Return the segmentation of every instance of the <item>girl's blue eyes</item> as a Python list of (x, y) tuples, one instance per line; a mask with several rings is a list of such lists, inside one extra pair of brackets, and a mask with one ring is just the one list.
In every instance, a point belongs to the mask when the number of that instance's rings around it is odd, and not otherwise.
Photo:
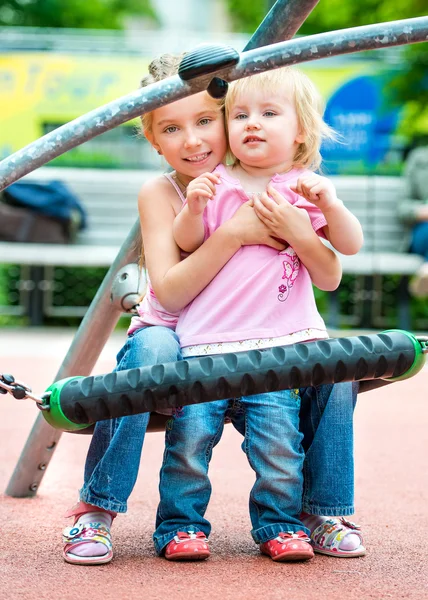
[[(238, 120), (242, 120), (248, 118), (248, 115), (244, 113), (237, 114), (234, 118)], [(272, 111), (265, 111), (261, 116), (268, 117), (276, 116), (276, 113)]]

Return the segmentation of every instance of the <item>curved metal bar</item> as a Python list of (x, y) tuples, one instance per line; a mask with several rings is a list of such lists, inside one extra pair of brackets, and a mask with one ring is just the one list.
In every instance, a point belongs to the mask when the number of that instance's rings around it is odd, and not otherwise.
[(314, 7), (318, 4), (319, 0), (286, 0), (276, 2), (249, 41), (243, 51), (245, 52), (257, 48), (285, 40), (291, 39), (312, 11)]
[(121, 124), (139, 116), (156, 108), (188, 96), (206, 88), (209, 82), (204, 78), (200, 78), (189, 83), (183, 82), (177, 75), (170, 78), (135, 91), (89, 112), (71, 121), (38, 139), (0, 162), (0, 191), (23, 176), (69, 150)]
[(249, 51), (242, 55), (239, 64), (231, 70), (226, 78), (229, 81), (283, 66), (306, 62), (335, 56), (408, 44), (428, 41), (428, 16), (416, 18), (345, 29), (300, 38), (267, 46)]
[[(196, 93), (206, 88), (214, 74), (191, 80), (191, 85), (175, 76), (134, 92), (90, 112), (46, 135), (0, 162), (0, 191), (21, 177), (70, 149), (116, 126), (153, 109)], [(304, 37), (298, 39), (279, 43), (242, 53), (240, 63), (232, 69), (217, 72), (227, 81), (231, 81), (264, 71), (280, 67), (339, 55), (424, 41), (428, 41), (428, 17), (417, 18), (347, 29)]]

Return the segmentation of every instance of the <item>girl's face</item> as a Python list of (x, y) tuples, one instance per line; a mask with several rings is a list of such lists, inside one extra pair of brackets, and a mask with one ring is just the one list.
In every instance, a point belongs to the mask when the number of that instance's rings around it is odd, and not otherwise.
[(253, 89), (250, 94), (238, 94), (230, 108), (228, 118), (228, 127), (229, 143), (231, 150), (243, 167), (247, 166), (271, 170), (279, 173), (287, 171), (293, 166), (295, 154), (300, 143), (304, 141), (294, 103), (290, 93), (285, 90), (276, 94), (263, 90)]
[(223, 159), (226, 152), (226, 139), (223, 114), (217, 102), (206, 92), (199, 93), (154, 110), (152, 114), (152, 132), (145, 135), (156, 150), (160, 152), (172, 168), (176, 170), (181, 177), (183, 183), (187, 183), (201, 174), (212, 171)]

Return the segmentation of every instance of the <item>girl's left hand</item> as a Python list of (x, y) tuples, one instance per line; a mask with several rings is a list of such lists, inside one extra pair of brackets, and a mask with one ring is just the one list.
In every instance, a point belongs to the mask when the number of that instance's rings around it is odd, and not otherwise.
[(315, 234), (312, 227), (309, 215), (305, 209), (298, 208), (289, 203), (273, 186), (269, 185), (267, 191), (254, 198), (254, 209), (258, 217), (268, 228), (272, 235), (280, 239), (284, 240), (293, 247), (296, 244), (301, 244), (305, 239), (310, 240)]
[(299, 178), (294, 186), (290, 185), (290, 189), (310, 202), (318, 207), (323, 213), (338, 201), (335, 188), (332, 182), (328, 178), (315, 174), (313, 174), (306, 177)]

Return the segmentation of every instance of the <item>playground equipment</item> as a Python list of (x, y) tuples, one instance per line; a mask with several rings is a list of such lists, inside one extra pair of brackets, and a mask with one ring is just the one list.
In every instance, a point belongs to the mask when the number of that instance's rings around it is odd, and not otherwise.
[[(241, 54), (229, 48), (213, 48), (199, 63), (196, 52), (192, 55), (197, 66), (187, 64), (181, 74), (132, 93), (91, 112), (58, 129), (9, 157), (0, 163), (0, 190), (62, 153), (122, 123), (161, 106), (208, 88), (216, 94), (223, 85), (212, 81), (214, 77), (227, 82), (265, 70), (342, 54), (424, 41), (428, 40), (428, 17), (419, 18), (355, 28), (288, 41), (297, 31), (318, 0), (278, 0)], [(121, 315), (116, 297), (111, 301), (112, 284), (119, 269), (138, 260), (139, 226), (137, 221), (133, 227), (98, 291), (79, 329), (55, 379), (59, 380), (77, 375), (89, 375), (104, 345)], [(33, 496), (37, 490), (61, 435), (61, 431), (52, 428), (40, 414), (35, 423), (5, 493), (15, 497)], [(394, 378), (412, 372), (409, 356), (405, 368), (385, 376)], [(361, 383), (361, 391), (375, 387), (376, 379)], [(420, 341), (413, 339), (413, 362), (418, 354), (416, 348)], [(346, 355), (346, 342), (341, 348)], [(249, 373), (244, 373), (244, 379), (248, 381)], [(300, 344), (303, 349), (310, 344)], [(106, 384), (112, 378), (107, 375)], [(211, 59), (215, 55), (218, 60)]]
[[(170, 410), (185, 405), (269, 392), (348, 381), (359, 382), (360, 391), (367, 391), (367, 384), (371, 387), (406, 379), (421, 371), (425, 363), (424, 354), (428, 352), (428, 338), (415, 336), (403, 330), (390, 330), (383, 333), (300, 343), (268, 349), (216, 355), (86, 377), (70, 377), (53, 383), (44, 394), (36, 397), (24, 383), (15, 381), (11, 375), (0, 375), (0, 391), (11, 393), (17, 399), (30, 398), (36, 402), (46, 421), (54, 428), (75, 433), (92, 433), (91, 425), (97, 421), (150, 412)], [(163, 425), (168, 417), (159, 419)]]
[(345, 381), (357, 381), (378, 379), (396, 381), (408, 378), (419, 372), (425, 363), (424, 352), (428, 351), (426, 343), (406, 332), (397, 330), (359, 337), (340, 338), (297, 344), (269, 349), (210, 356), (171, 363), (112, 373), (100, 376), (71, 378), (54, 383), (47, 391), (44, 402), (40, 407), (47, 422), (54, 427), (70, 431), (86, 428), (88, 424), (101, 420), (115, 418), (138, 413), (177, 408), (184, 405), (269, 392), (285, 389), (291, 389)]

